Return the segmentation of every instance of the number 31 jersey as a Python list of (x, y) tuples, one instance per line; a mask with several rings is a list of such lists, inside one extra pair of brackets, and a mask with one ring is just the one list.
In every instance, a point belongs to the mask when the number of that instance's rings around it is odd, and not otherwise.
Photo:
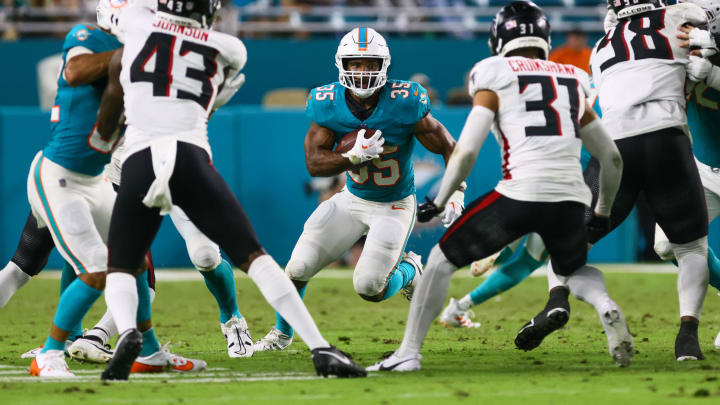
[(613, 139), (620, 139), (671, 127), (686, 127), (684, 87), (689, 50), (680, 46), (680, 40), (676, 38), (681, 25), (689, 23), (695, 26), (706, 23), (706, 13), (699, 7), (688, 2), (655, 10), (623, 19), (598, 42), (592, 52), (591, 65), (594, 83), (598, 88), (604, 123)]
[(239, 39), (216, 31), (181, 26), (160, 19), (149, 9), (142, 7), (130, 8), (121, 22), (125, 41), (120, 80), (124, 90), (124, 100), (126, 119), (128, 126), (125, 143), (129, 154), (148, 146), (150, 141), (159, 137), (172, 136), (181, 141), (191, 143), (210, 151), (207, 136), (207, 120), (219, 88), (226, 78), (226, 74), (231, 77), (236, 74), (244, 67), (247, 57), (245, 46)]
[(492, 130), (500, 147), (502, 162), (502, 179), (495, 188), (499, 193), (516, 200), (542, 202), (575, 201), (589, 206), (591, 199), (591, 194), (583, 179), (580, 159), (581, 141), (579, 137), (579, 121), (585, 112), (586, 101), (591, 95), (589, 77), (583, 70), (570, 65), (565, 65), (538, 59), (494, 56), (486, 59), (475, 65), (470, 74), (469, 92), (472, 97), (480, 90), (492, 90), (499, 98), (499, 107)]

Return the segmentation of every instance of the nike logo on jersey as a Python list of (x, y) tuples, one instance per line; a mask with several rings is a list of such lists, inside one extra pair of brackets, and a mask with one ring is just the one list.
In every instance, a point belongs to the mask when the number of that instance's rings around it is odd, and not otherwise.
[(391, 208), (393, 210), (403, 210), (406, 208), (402, 207), (398, 207), (394, 205), (392, 205)]
[(317, 353), (331, 356), (335, 358), (339, 361), (349, 366), (351, 364), (350, 360), (343, 356), (339, 356), (338, 354), (331, 352), (322, 351), (318, 351)]
[(387, 367), (385, 365), (381, 363), (380, 368), (379, 366), (379, 371), (391, 371), (396, 368), (400, 365), (413, 360), (413, 358), (409, 358), (399, 362)]

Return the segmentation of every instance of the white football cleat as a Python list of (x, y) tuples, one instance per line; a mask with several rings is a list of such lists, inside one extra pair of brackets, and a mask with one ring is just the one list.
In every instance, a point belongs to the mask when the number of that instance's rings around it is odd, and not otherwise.
[(720, 332), (719, 332), (714, 342), (714, 345), (716, 349), (720, 350)]
[(447, 306), (443, 311), (440, 318), (440, 323), (446, 327), (451, 328), (477, 328), (482, 325), (478, 322), (474, 322), (470, 319), (475, 316), (473, 312), (469, 310), (463, 310), (460, 308), (457, 300), (451, 297)]
[[(41, 345), (22, 354), (21, 355), (20, 357), (24, 359), (30, 359), (35, 358), (37, 354), (38, 354), (42, 351), (43, 347), (42, 345)], [(73, 342), (69, 340), (68, 339), (65, 343), (65, 347), (64, 352), (65, 356), (70, 357), (68, 350), (71, 345)]]
[(633, 339), (628, 329), (623, 313), (614, 301), (608, 300), (599, 313), (599, 316), (607, 337), (609, 352), (618, 366), (623, 367), (629, 366), (635, 353)]
[(34, 376), (49, 378), (73, 378), (75, 376), (69, 369), (66, 363), (64, 351), (59, 350), (50, 350), (44, 353), (38, 353), (32, 360), (29, 373)]
[(498, 258), (502, 251), (502, 250), (485, 258), (476, 261), (472, 263), (471, 262), (470, 271), (473, 277), (478, 277), (486, 273), (494, 267), (496, 259)]
[(407, 285), (402, 289), (402, 293), (405, 298), (409, 301), (411, 301), (415, 289), (419, 284), (422, 278), (423, 266), (421, 260), (421, 256), (413, 252), (409, 251), (403, 257), (402, 261), (406, 261), (410, 263), (415, 269), (415, 274), (413, 280)]
[(267, 351), (282, 350), (288, 347), (292, 342), (293, 338), (283, 333), (279, 330), (277, 328), (273, 327), (266, 336), (262, 338), (253, 345), (253, 350), (257, 352), (262, 351)]
[(169, 371), (182, 372), (196, 372), (204, 370), (208, 365), (205, 361), (197, 359), (190, 359), (170, 352), (165, 345), (157, 352), (149, 356), (141, 357), (137, 357), (130, 370), (131, 373), (145, 373)]
[(247, 358), (252, 356), (254, 352), (253, 342), (245, 319), (234, 316), (229, 320), (220, 326), (227, 343), (228, 356), (232, 358)]
[(103, 344), (100, 338), (90, 335), (78, 338), (71, 344), (67, 350), (71, 358), (77, 360), (95, 363), (107, 363), (112, 357), (114, 353), (113, 350), (110, 350), (110, 346)]
[(366, 368), (367, 371), (389, 371), (400, 372), (419, 371), (421, 368), (420, 361), (422, 356), (418, 354), (402, 357), (398, 357), (393, 353), (391, 356)]

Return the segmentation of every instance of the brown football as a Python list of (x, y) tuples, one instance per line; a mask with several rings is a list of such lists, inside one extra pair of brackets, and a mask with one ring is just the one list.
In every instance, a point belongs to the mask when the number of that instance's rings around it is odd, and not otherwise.
[[(347, 152), (352, 149), (355, 143), (357, 137), (357, 133), (362, 129), (358, 129), (344, 135), (336, 145), (334, 151), (337, 153), (343, 153)], [(372, 137), (376, 130), (372, 129), (366, 129), (364, 137), (367, 139)]]

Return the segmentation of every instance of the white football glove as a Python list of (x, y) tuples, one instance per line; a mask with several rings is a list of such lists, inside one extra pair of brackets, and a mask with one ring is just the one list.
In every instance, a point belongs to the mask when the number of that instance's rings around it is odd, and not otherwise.
[(214, 102), (212, 110), (214, 111), (225, 105), (244, 84), (246, 79), (244, 74), (240, 73), (233, 77), (229, 77), (224, 83), (223, 87), (218, 94)]
[(712, 64), (706, 59), (701, 57), (690, 55), (689, 58), (690, 62), (686, 65), (687, 75), (688, 79), (695, 82), (702, 82), (706, 80), (710, 73), (712, 68)]
[(456, 190), (450, 197), (450, 198), (446, 204), (442, 216), (442, 222), (445, 227), (448, 228), (461, 216), (464, 210), (464, 191)]
[(604, 20), (604, 29), (605, 33), (607, 33), (617, 25), (618, 23), (617, 15), (613, 9), (608, 9), (608, 11)]
[(702, 49), (700, 51), (703, 57), (709, 57), (713, 55), (718, 52), (717, 44), (709, 31), (697, 28), (695, 28), (690, 31), (689, 36), (689, 43), (691, 47), (698, 47)]
[(366, 130), (364, 128), (358, 132), (354, 146), (350, 151), (342, 154), (342, 156), (348, 158), (353, 165), (357, 165), (380, 157), (383, 152), (383, 145), (385, 141), (380, 130), (376, 131), (371, 138), (367, 139), (365, 137)]

